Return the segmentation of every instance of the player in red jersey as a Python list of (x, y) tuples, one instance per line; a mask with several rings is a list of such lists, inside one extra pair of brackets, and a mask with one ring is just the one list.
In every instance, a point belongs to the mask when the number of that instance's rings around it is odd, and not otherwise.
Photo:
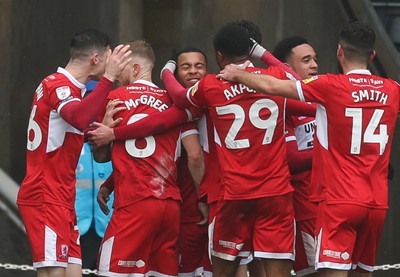
[[(178, 183), (181, 189), (182, 202), (179, 246), (180, 244), (180, 261), (179, 276), (185, 277), (202, 275), (208, 277), (212, 276), (211, 264), (209, 259), (208, 250), (208, 230), (207, 226), (208, 220), (207, 205), (203, 201), (199, 201), (199, 191), (195, 192), (195, 185), (192, 177), (188, 169), (187, 159), (197, 159), (192, 155), (198, 153), (197, 148), (200, 152), (203, 158), (203, 150), (200, 144), (199, 139), (202, 135), (198, 133), (185, 137), (187, 144), (189, 139), (192, 143), (184, 148), (189, 150), (184, 150), (178, 164)], [(207, 74), (207, 60), (205, 54), (197, 48), (185, 48), (178, 52), (175, 59), (177, 66), (175, 74), (180, 83), (185, 87), (189, 87), (194, 84)], [(200, 213), (199, 208), (201, 208), (203, 213)]]
[[(75, 170), (83, 144), (83, 131), (92, 121), (101, 109), (103, 101), (112, 87), (114, 81), (119, 74), (129, 61), (129, 46), (120, 45), (111, 53), (110, 46), (110, 40), (107, 35), (95, 30), (85, 30), (74, 35), (71, 42), (70, 53), (70, 59), (65, 68), (58, 68), (57, 72), (46, 77), (36, 90), (34, 97), (28, 128), (27, 155), (27, 171), (18, 194), (17, 203), (26, 229), (32, 252), (34, 266), (37, 270), (38, 276), (81, 276), (81, 252), (79, 244), (79, 235), (76, 223), (76, 215), (74, 210), (75, 192)], [(82, 100), (85, 90), (85, 83), (90, 80), (100, 80), (91, 95)]]
[[(254, 256), (262, 258), (267, 274), (273, 276), (290, 276), (290, 260), (294, 258), (294, 223), (292, 203), (292, 189), (289, 184), (289, 174), (285, 157), (286, 152), (284, 143), (283, 114), (285, 99), (280, 97), (265, 97), (253, 90), (249, 90), (244, 86), (217, 79), (215, 75), (209, 74), (194, 86), (187, 90), (187, 98), (183, 97), (181, 90), (176, 88), (172, 73), (168, 70), (163, 70), (163, 80), (176, 105), (183, 107), (195, 106), (207, 108), (211, 115), (215, 128), (215, 138), (221, 169), (221, 182), (224, 188), (222, 198), (219, 202), (214, 226), (212, 256), (214, 276), (234, 276), (240, 261), (239, 257), (247, 257), (248, 253), (243, 252), (248, 246), (244, 244), (251, 240), (250, 250), (254, 250)], [(219, 30), (214, 39), (214, 45), (218, 64), (222, 68), (227, 64), (233, 62), (240, 64), (248, 58), (250, 47), (249, 34), (239, 26), (227, 25)], [(248, 69), (254, 72), (267, 72), (286, 79), (286, 72), (272, 66), (266, 70), (257, 68)], [(279, 229), (279, 232), (270, 231)]]
[[(177, 127), (160, 135), (150, 136), (140, 139), (135, 139), (114, 142), (111, 155), (114, 171), (112, 176), (115, 186), (114, 212), (105, 234), (99, 256), (98, 273), (102, 276), (138, 274), (178, 276), (178, 244), (180, 205), (181, 196), (176, 181), (177, 174), (176, 163), (180, 150), (181, 127)], [(154, 54), (150, 45), (143, 41), (135, 41), (130, 44), (133, 52), (131, 61), (121, 75), (120, 81), (124, 86), (112, 91), (109, 96), (109, 100), (119, 99), (124, 107), (115, 116), (122, 119), (121, 124), (126, 125), (154, 113), (160, 113), (172, 106), (172, 102), (166, 91), (155, 86), (151, 81), (151, 76), (155, 60)], [(202, 172), (201, 164), (196, 170)]]
[[(317, 199), (314, 199), (315, 191), (311, 185), (312, 147), (313, 149), (315, 119), (313, 117), (297, 116), (286, 116), (286, 136), (287, 158), (289, 167), (291, 174), (291, 183), (295, 190), (293, 196), (293, 200), (296, 223), (296, 256), (293, 265), (296, 276), (316, 276), (315, 263), (315, 220), (317, 215), (318, 205)], [(279, 42), (274, 49), (273, 55), (281, 61), (285, 63), (297, 73), (301, 79), (306, 79), (318, 74), (317, 56), (312, 46), (308, 44), (307, 40), (301, 37), (296, 37), (287, 38)]]
[[(314, 148), (312, 177), (324, 199), (320, 205), (317, 217), (317, 245), (316, 266), (320, 276), (347, 276), (349, 270), (356, 269), (351, 273), (355, 276), (372, 276), (375, 258), (385, 219), (388, 206), (388, 194), (387, 171), (391, 146), (399, 107), (399, 85), (393, 80), (372, 75), (368, 69), (368, 63), (375, 55), (374, 47), (375, 35), (373, 29), (359, 22), (352, 22), (343, 27), (340, 33), (337, 54), (338, 63), (343, 74), (336, 75), (330, 74), (317, 76), (301, 81), (282, 81), (270, 76), (249, 74), (234, 64), (227, 66), (218, 76), (231, 81), (237, 81), (265, 93), (284, 96), (318, 103), (316, 119), (317, 125), (317, 138)], [(313, 165), (320, 165), (316, 169)]]

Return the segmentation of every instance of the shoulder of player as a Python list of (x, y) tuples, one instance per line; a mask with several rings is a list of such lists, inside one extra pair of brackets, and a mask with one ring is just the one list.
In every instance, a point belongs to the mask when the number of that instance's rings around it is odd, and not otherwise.
[[(56, 73), (49, 75), (44, 79), (43, 79), (41, 83), (43, 87), (43, 91), (47, 91), (50, 94), (54, 92), (58, 93), (59, 94), (63, 94), (68, 95), (72, 93), (77, 93), (81, 94), (81, 88), (78, 87), (70, 80), (64, 75), (59, 73)], [(57, 96), (60, 98), (60, 95)]]

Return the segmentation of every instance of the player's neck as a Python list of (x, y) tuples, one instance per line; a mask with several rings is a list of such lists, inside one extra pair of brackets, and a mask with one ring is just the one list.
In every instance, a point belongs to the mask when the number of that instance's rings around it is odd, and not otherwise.
[(351, 71), (355, 70), (364, 69), (368, 69), (368, 68), (367, 64), (351, 62), (347, 62), (342, 64), (343, 69), (343, 73), (346, 74)]
[(73, 63), (69, 62), (65, 68), (65, 70), (69, 72), (73, 77), (81, 83), (84, 84), (89, 81), (90, 77), (90, 71), (89, 67), (84, 64)]
[(147, 71), (146, 73), (140, 74), (135, 77), (135, 78), (130, 81), (130, 83), (133, 83), (139, 80), (143, 80), (153, 83), (152, 80), (151, 73), (150, 75)]

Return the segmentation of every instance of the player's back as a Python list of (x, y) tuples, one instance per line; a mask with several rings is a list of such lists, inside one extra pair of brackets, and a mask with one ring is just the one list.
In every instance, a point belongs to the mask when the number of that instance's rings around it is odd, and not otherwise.
[[(215, 138), (222, 174), (222, 183), (225, 188), (224, 199), (249, 199), (283, 194), (293, 190), (289, 187), (289, 175), (285, 157), (286, 153), (283, 128), (285, 99), (281, 97), (271, 97), (256, 92), (241, 84), (228, 82), (216, 79), (214, 75), (208, 75), (199, 82), (198, 86), (188, 91), (188, 96), (195, 104), (207, 106), (215, 127)], [(281, 78), (285, 78), (283, 71), (275, 68), (265, 70), (254, 68), (250, 69), (256, 74), (269, 73)]]
[(18, 197), (18, 203), (33, 204), (40, 204), (46, 202), (73, 208), (75, 196), (75, 170), (83, 143), (83, 134), (63, 120), (59, 114), (60, 110), (65, 103), (72, 101), (80, 101), (84, 87), (66, 73), (64, 69), (59, 69), (59, 72), (48, 76), (41, 83), (35, 91), (28, 127), (27, 146), (27, 169), (26, 176), (21, 185)]
[(354, 71), (347, 75), (323, 75), (302, 86), (306, 100), (317, 102), (321, 104), (317, 111), (317, 131), (318, 143), (314, 151), (318, 151), (315, 156), (324, 162), (325, 167), (330, 169), (316, 173), (319, 184), (323, 189), (324, 195), (329, 202), (357, 203), (368, 206), (377, 207), (387, 207), (387, 179), (390, 150), (399, 107), (399, 88), (395, 81), (368, 74), (368, 71)]
[[(170, 198), (180, 200), (180, 192), (176, 182), (176, 162), (179, 155), (180, 147), (180, 127), (177, 127), (161, 134), (140, 139), (134, 139), (123, 141), (115, 142), (112, 149), (112, 158), (114, 171), (115, 193), (115, 204), (117, 208), (148, 197), (155, 197), (161, 199)], [(163, 111), (172, 105), (172, 101), (165, 90), (158, 88), (152, 83), (141, 80), (131, 85), (116, 89), (110, 93), (109, 98), (122, 100), (126, 109), (115, 116), (124, 118), (121, 124), (130, 124), (150, 114)]]

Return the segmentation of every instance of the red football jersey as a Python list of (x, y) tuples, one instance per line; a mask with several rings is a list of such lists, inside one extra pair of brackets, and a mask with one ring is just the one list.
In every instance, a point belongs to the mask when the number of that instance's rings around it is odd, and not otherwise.
[(222, 188), (220, 175), (221, 173), (217, 154), (216, 145), (214, 141), (214, 126), (210, 115), (207, 110), (197, 122), (199, 133), (199, 139), (203, 149), (204, 154), (205, 172), (200, 185), (200, 196), (207, 195), (207, 203), (212, 203), (217, 201), (220, 197), (222, 192)]
[(388, 200), (388, 168), (390, 151), (399, 107), (399, 86), (395, 81), (371, 75), (368, 70), (354, 70), (345, 75), (336, 75), (328, 74), (310, 78), (297, 83), (299, 99), (318, 103), (316, 119), (318, 143), (314, 147), (313, 165), (317, 165), (320, 169), (313, 171), (313, 178), (328, 203), (350, 203), (370, 207), (387, 208)]
[[(176, 181), (177, 175), (176, 161), (180, 153), (180, 133), (181, 127), (177, 127), (158, 135), (151, 136), (141, 139), (132, 139), (124, 141), (115, 141), (112, 148), (113, 175), (115, 186), (115, 199), (114, 203), (115, 209), (141, 200), (148, 197), (154, 197), (160, 199), (171, 198), (177, 200), (181, 199), (179, 188)], [(161, 112), (169, 108), (173, 103), (166, 91), (157, 87), (153, 84), (144, 80), (140, 80), (130, 85), (118, 88), (109, 93), (108, 99), (120, 99), (124, 102), (125, 109), (114, 116), (123, 118), (121, 125), (132, 123), (153, 113)]]
[(79, 82), (69, 73), (65, 69), (59, 68), (57, 72), (45, 78), (38, 87), (35, 92), (28, 126), (27, 145), (27, 167), (26, 176), (22, 183), (18, 194), (17, 203), (27, 205), (40, 205), (45, 202), (64, 206), (73, 210), (75, 199), (75, 171), (83, 144), (83, 133), (73, 127), (62, 119), (60, 115), (60, 111), (66, 103), (73, 101), (81, 101), (83, 95), (86, 90), (84, 85)]
[[(293, 194), (293, 202), (296, 220), (299, 221), (316, 217), (317, 207), (315, 199), (312, 199), (316, 192), (311, 182), (311, 170), (301, 172), (291, 175), (291, 183), (295, 190)], [(286, 141), (291, 141), (295, 140), (297, 145), (297, 149), (301, 151), (313, 148), (315, 121), (313, 117), (295, 116), (289, 116), (286, 120)]]
[[(224, 194), (223, 198), (227, 200), (250, 199), (284, 194), (293, 190), (289, 184), (289, 175), (286, 160), (286, 152), (284, 138), (284, 113), (285, 99), (281, 97), (271, 97), (256, 92), (241, 84), (227, 82), (223, 80), (217, 79), (215, 75), (209, 74), (188, 90), (187, 97), (193, 104), (199, 107), (207, 107), (215, 127), (215, 141), (220, 147), (216, 146), (221, 170), (221, 182), (224, 187)], [(268, 73), (282, 78), (286, 78), (284, 71), (273, 67), (267, 69), (249, 68), (254, 74)]]

